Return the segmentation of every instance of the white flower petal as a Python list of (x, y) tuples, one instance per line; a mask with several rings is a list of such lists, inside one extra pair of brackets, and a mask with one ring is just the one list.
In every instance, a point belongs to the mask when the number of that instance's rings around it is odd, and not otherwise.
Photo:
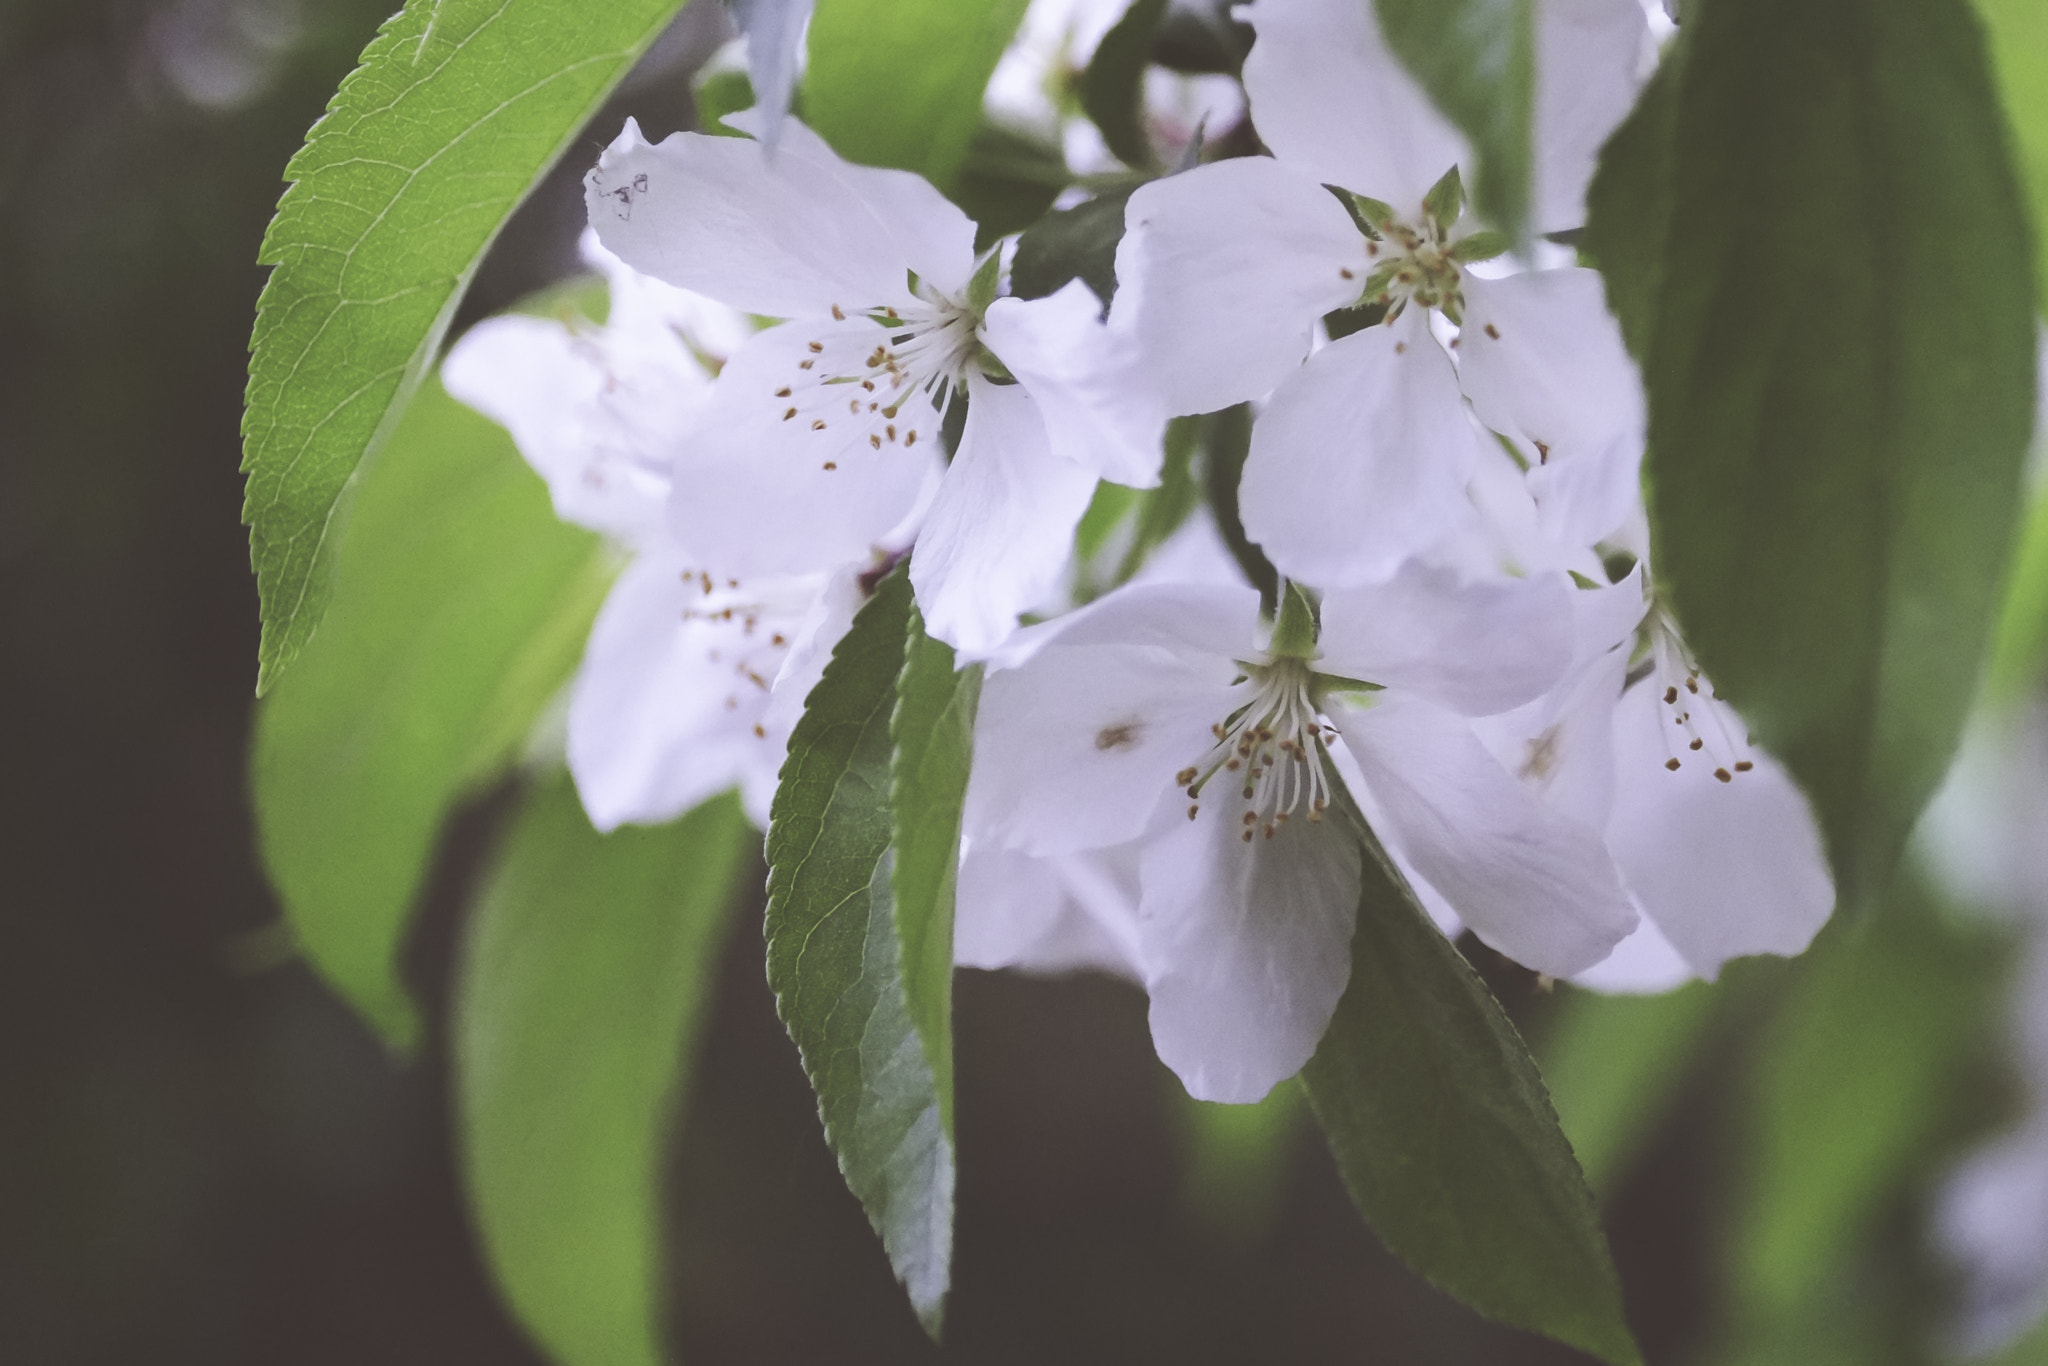
[(1699, 975), (1712, 979), (1728, 958), (1759, 953), (1791, 955), (1803, 952), (1833, 910), (1834, 891), (1816, 826), (1804, 798), (1782, 767), (1761, 749), (1751, 752), (1755, 768), (1724, 784), (1714, 777), (1709, 763), (1695, 761), (1667, 771), (1664, 720), (1653, 687), (1641, 683), (1622, 697), (1615, 716), (1617, 757), (1616, 802), (1606, 835), (1622, 873), (1643, 909)]
[(902, 405), (893, 418), (869, 406), (891, 401), (886, 391), (868, 394), (857, 384), (802, 385), (808, 376), (857, 373), (879, 330), (858, 319), (842, 324), (789, 323), (761, 332), (728, 361), (695, 433), (678, 454), (669, 508), (671, 525), (679, 542), (704, 560), (743, 577), (828, 570), (865, 557), (913, 510), (929, 481), (941, 470), (940, 416), (924, 393), (897, 391)]
[(1095, 970), (1141, 982), (1137, 925), (1137, 847), (1128, 846), (1043, 859), (1008, 850), (973, 847), (964, 849), (958, 880), (954, 941), (957, 966), (1049, 973)]
[(993, 673), (984, 682), (976, 730), (976, 752), (966, 802), (965, 828), (976, 843), (1051, 855), (1120, 844), (1143, 834), (1181, 770), (1202, 758), (1215, 744), (1210, 727), (1227, 714), (1236, 699), (1230, 685), (1236, 671), (1231, 662), (1148, 644), (1068, 645), (1055, 641), (1016, 668)]
[(1016, 631), (1018, 615), (1044, 601), (1059, 579), (1071, 552), (1075, 527), (1088, 506), (1097, 481), (1093, 473), (1051, 451), (1037, 403), (1021, 385), (998, 385), (976, 374), (971, 380), (968, 416), (962, 440), (919, 533), (909, 572), (928, 631), (972, 659), (986, 655)]
[(1277, 390), (1256, 424), (1240, 491), (1240, 511), (1245, 530), (1284, 574), (1325, 587), (1385, 579), (1410, 558), (1474, 516), (1463, 485), (1480, 458), (1479, 437), (1468, 418), (1452, 367), (1417, 308), (1391, 326), (1369, 328), (1324, 347)]
[(1532, 181), (1533, 226), (1537, 232), (1557, 232), (1579, 227), (1585, 222), (1584, 197), (1600, 148), (1631, 109), (1644, 78), (1650, 39), (1647, 18), (1638, 0), (1540, 0), (1536, 7), (1536, 78)]
[(586, 179), (586, 206), (604, 245), (635, 269), (746, 311), (776, 317), (815, 316), (839, 305), (846, 311), (911, 304), (907, 273), (913, 271), (942, 289), (960, 289), (972, 270), (972, 224), (961, 214), (907, 173), (855, 167), (840, 160), (795, 120), (787, 120), (774, 155), (752, 140), (681, 132), (650, 146), (631, 120)]
[(600, 345), (577, 337), (559, 322), (510, 315), (480, 322), (460, 339), (442, 366), (442, 382), (452, 396), (507, 428), (522, 455), (547, 484), (558, 518), (640, 545), (659, 536), (669, 483), (666, 470), (647, 457), (662, 453), (682, 434), (676, 430), (645, 447), (604, 413), (605, 364)]
[(1247, 157), (1217, 162), (1149, 183), (1132, 195), (1116, 260), (1118, 288), (1111, 315), (1111, 327), (1127, 330), (1140, 349), (1147, 387), (1170, 415), (1209, 412), (1262, 396), (1294, 369), (1309, 350), (1313, 327), (1323, 313), (1355, 301), (1369, 272), (1364, 238), (1339, 202), (1315, 180), (1269, 158)]
[(1238, 806), (1211, 799), (1194, 822), (1173, 817), (1146, 843), (1141, 868), (1140, 921), (1154, 1048), (1197, 1100), (1254, 1103), (1307, 1062), (1325, 1031), (1349, 978), (1351, 941), (1360, 889), (1361, 847), (1340, 822), (1295, 819), (1278, 826), (1274, 838), (1242, 842)]
[[(703, 593), (678, 553), (641, 555), (622, 573), (597, 618), (572, 693), (568, 721), (568, 762), (586, 811), (596, 828), (607, 831), (623, 823), (660, 823), (737, 784), (757, 793), (771, 791), (787, 738), (756, 733), (783, 650), (770, 642), (772, 628), (690, 615)], [(765, 822), (766, 810), (750, 813)]]
[(1417, 215), (1426, 192), (1455, 164), (1471, 165), (1468, 146), (1384, 43), (1370, 0), (1264, 0), (1237, 13), (1256, 29), (1257, 38), (1244, 64), (1243, 79), (1259, 135), (1278, 157), (1299, 167), (1313, 179), (1377, 198), (1405, 216)]
[(1468, 582), (1451, 572), (1410, 563), (1384, 585), (1330, 590), (1322, 604), (1321, 669), (1407, 692), (1467, 715), (1489, 715), (1525, 704), (1561, 681), (1573, 658), (1573, 590), (1562, 575)]
[(1099, 645), (1144, 645), (1197, 659), (1250, 660), (1257, 652), (1258, 593), (1241, 582), (1150, 582), (1128, 585), (1072, 613), (1024, 631), (1039, 648), (1054, 642), (1062, 646)]
[(1570, 979), (1575, 985), (1609, 994), (1657, 994), (1669, 991), (1696, 977), (1691, 967), (1659, 930), (1654, 921), (1645, 915), (1608, 957)]
[(1047, 298), (1032, 300), (997, 298), (988, 309), (982, 332), (983, 340), (1038, 403), (1054, 453), (1116, 483), (1142, 487), (1158, 484), (1166, 416), (1137, 382), (1138, 348), (1123, 328), (1112, 329), (1100, 318), (1101, 307), (1091, 288), (1077, 279)]
[(1494, 759), (1464, 719), (1413, 698), (1384, 694), (1385, 700), (1366, 711), (1337, 706), (1331, 714), (1359, 768), (1375, 809), (1368, 811), (1381, 838), (1441, 894), (1464, 923), (1489, 944), (1534, 970), (1565, 978), (1604, 958), (1638, 920), (1598, 834), (1547, 807)]
[(1640, 377), (1606, 304), (1599, 273), (1574, 267), (1487, 280), (1467, 277), (1465, 321), (1459, 344), (1459, 381), (1481, 420), (1516, 443), (1538, 465), (1530, 479), (1553, 535), (1581, 544), (1592, 544), (1623, 523), (1640, 496), (1638, 472), (1646, 434), (1646, 409)]

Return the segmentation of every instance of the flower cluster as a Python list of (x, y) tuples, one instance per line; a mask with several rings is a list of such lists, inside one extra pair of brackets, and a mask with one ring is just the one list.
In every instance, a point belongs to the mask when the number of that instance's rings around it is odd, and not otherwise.
[[(963, 965), (1116, 970), (1145, 986), (1158, 1052), (1198, 1098), (1251, 1102), (1305, 1064), (1346, 987), (1363, 859), (1386, 856), (1447, 934), (1465, 929), (1530, 969), (1611, 989), (1659, 990), (1745, 953), (1800, 951), (1830, 911), (1834, 896), (1805, 799), (1700, 672), (1655, 585), (1640, 490), (1645, 400), (1595, 273), (1546, 240), (1523, 249), (1466, 207), (1470, 149), (1393, 56), (1360, 0), (1256, 0), (1241, 90), (1263, 154), (1198, 161), (1131, 192), (1109, 301), (1080, 279), (1041, 299), (1008, 291), (1008, 244), (977, 252), (975, 223), (918, 176), (849, 164), (793, 119), (771, 149), (747, 137), (681, 134), (650, 145), (630, 123), (586, 181), (593, 255), (610, 276), (613, 310), (602, 328), (514, 317), (477, 328), (449, 357), (450, 388), (509, 425), (568, 517), (613, 533), (633, 557), (598, 622), (571, 702), (569, 762), (596, 823), (661, 820), (736, 782), (759, 818), (796, 713), (873, 577), (903, 556), (928, 630), (987, 668), (963, 838), (955, 952)], [(1633, 99), (1655, 50), (1638, 0), (1540, 0), (1533, 208), (1539, 234), (1577, 228), (1596, 151)], [(1159, 484), (1168, 421), (1246, 403), (1255, 415), (1241, 480), (1117, 588), (1075, 606), (1075, 530), (1105, 485)], [(1277, 570), (1263, 600), (1242, 564)]]

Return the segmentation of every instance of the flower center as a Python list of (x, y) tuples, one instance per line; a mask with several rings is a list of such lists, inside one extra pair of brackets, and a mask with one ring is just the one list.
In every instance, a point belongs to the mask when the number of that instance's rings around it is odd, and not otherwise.
[(1367, 280), (1360, 302), (1385, 306), (1389, 324), (1399, 317), (1410, 303), (1444, 311), (1454, 322), (1461, 321), (1463, 304), (1461, 267), (1446, 226), (1428, 218), (1420, 228), (1395, 219), (1381, 224), (1382, 239), (1367, 242), (1368, 255), (1386, 257)]
[(1754, 768), (1753, 741), (1733, 709), (1724, 704), (1701, 674), (1666, 607), (1654, 603), (1643, 624), (1648, 650), (1648, 675), (1637, 686), (1650, 686), (1658, 692), (1660, 713), (1671, 725), (1660, 728), (1668, 755), (1664, 767), (1678, 772), (1686, 759), (1695, 758), (1714, 765), (1713, 774), (1723, 784)]
[[(893, 308), (864, 310), (858, 314), (876, 325), (875, 331), (856, 323), (828, 330), (808, 344), (794, 376), (774, 392), (784, 422), (801, 422), (814, 432), (827, 433), (835, 448), (850, 435), (878, 451), (889, 445), (907, 449), (937, 436), (937, 426), (950, 397), (981, 350), (975, 313), (920, 283), (916, 303), (900, 312)], [(831, 314), (836, 322), (849, 323), (847, 311), (835, 304)], [(837, 469), (836, 463), (827, 459), (824, 469)]]
[(1228, 802), (1233, 794), (1244, 804), (1241, 839), (1250, 844), (1258, 833), (1271, 840), (1281, 825), (1306, 804), (1308, 821), (1320, 822), (1331, 797), (1323, 764), (1326, 742), (1336, 734), (1321, 719), (1312, 696), (1313, 673), (1307, 659), (1285, 656), (1248, 667), (1243, 685), (1251, 687), (1251, 698), (1211, 728), (1216, 742), (1201, 761), (1180, 771), (1175, 780), (1190, 796), (1189, 819), (1197, 817), (1201, 800), (1213, 781), (1230, 790), (1221, 797)]

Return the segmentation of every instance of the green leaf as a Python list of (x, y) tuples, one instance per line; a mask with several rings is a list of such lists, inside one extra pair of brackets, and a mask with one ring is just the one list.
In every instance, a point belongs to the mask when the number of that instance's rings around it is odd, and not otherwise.
[(937, 1089), (942, 1127), (950, 1140), (953, 1130), (951, 994), (955, 895), (962, 816), (973, 749), (973, 734), (982, 678), (980, 664), (956, 672), (954, 650), (924, 633), (921, 615), (912, 605), (890, 734), (895, 751), (891, 767), (890, 808), (893, 822), (891, 892), (901, 952), (904, 992)]
[(1623, 1317), (1619, 1286), (1593, 1201), (1522, 1041), (1478, 976), (1426, 917), (1409, 891), (1374, 849), (1363, 860), (1364, 882), (1353, 944), (1351, 980), (1324, 1039), (1301, 1076), (1352, 1197), (1387, 1246), (1431, 1282), (1491, 1319), (1552, 1337), (1618, 1366), (1641, 1361)]
[(1534, 0), (1359, 0), (1374, 5), (1385, 40), (1447, 118), (1469, 138), (1477, 160), (1472, 198), (1481, 216), (1519, 241), (1525, 228), (1530, 196), (1535, 79)]
[(1131, 188), (1097, 196), (1065, 210), (1049, 213), (1020, 236), (1011, 267), (1011, 290), (1019, 298), (1032, 299), (1050, 296), (1075, 278), (1084, 280), (1108, 309), (1116, 289), (1115, 256), (1125, 229), (1125, 210)]
[(1611, 996), (1562, 987), (1555, 1014), (1538, 1041), (1537, 1052), (1552, 1101), (1591, 1189), (1609, 1195), (1682, 1088), (1714, 1012), (1715, 988), (1696, 982), (1678, 990), (1651, 996)]
[(1977, 0), (1976, 8), (1986, 24), (2004, 106), (2012, 125), (2019, 161), (2028, 190), (2036, 232), (2038, 302), (2048, 307), (2048, 9), (2035, 0)]
[(696, 1037), (705, 1019), (750, 829), (734, 797), (717, 798), (672, 824), (599, 835), (590, 827), (566, 772), (530, 790), (479, 897), (468, 928), (454, 1005), (453, 1046), (461, 1154), (470, 1200), (497, 1283), (520, 1322), (560, 1366), (661, 1366), (660, 1177), (666, 1140), (688, 1086)]
[(1815, 800), (1845, 902), (1867, 902), (1888, 877), (1908, 830), (1949, 760), (1977, 682), (2010, 543), (2035, 388), (2031, 244), (1979, 33), (1963, 0), (1715, 0), (1687, 19), (1680, 62), (1608, 148), (1594, 188), (1587, 246), (1608, 270), (1609, 293), (1643, 366), (1650, 399), (1649, 473), (1660, 589), (1669, 590), (1704, 669)]
[(541, 710), (571, 676), (613, 569), (596, 537), (556, 520), (546, 491), (499, 427), (450, 398), (437, 381), (422, 386), (362, 484), (351, 533), (339, 556), (339, 583), (325, 627), (259, 709), (251, 762), (260, 852), (299, 943), (321, 974), (398, 1048), (417, 1037), (416, 1013), (397, 976), (397, 953), (442, 820), (458, 801), (504, 772), (522, 748)]
[(1934, 1140), (1953, 1139), (1956, 1120), (1967, 1117), (1977, 1078), (1966, 1064), (1985, 1036), (2000, 997), (1996, 946), (1945, 921), (1923, 892), (1910, 889), (1863, 923), (1837, 922), (1799, 963), (1788, 997), (1752, 1049), (1750, 1103), (1740, 1108), (1742, 1151), (1734, 1167), (1745, 1178), (1733, 1194), (1734, 1291), (1743, 1311), (1762, 1320), (1784, 1315), (1814, 1293), (1898, 1194), (1913, 1162)]
[(950, 190), (981, 120), (982, 98), (989, 78), (1020, 23), (1027, 0), (817, 0), (807, 39), (809, 59), (800, 94), (807, 121), (841, 155), (857, 163), (914, 170), (944, 190)]
[(243, 422), (245, 505), (262, 613), (258, 692), (263, 694), (313, 637), (332, 592), (334, 560), (356, 471), (389, 434), (437, 350), (468, 282), (504, 221), (576, 138), (612, 88), (680, 7), (680, 0), (633, 0), (566, 6), (543, 0), (412, 0), (380, 30), (285, 173), (290, 181), (258, 257), (275, 268), (259, 299)]
[(1083, 110), (1101, 132), (1108, 149), (1127, 165), (1140, 170), (1157, 167), (1157, 156), (1144, 125), (1142, 96), (1145, 70), (1150, 61), (1153, 43), (1167, 8), (1166, 0), (1134, 0), (1123, 16), (1104, 34), (1080, 80), (1080, 98)]
[[(950, 1120), (950, 1075), (942, 1083), (932, 1067), (951, 1043), (923, 1036), (919, 1026), (940, 1016), (928, 962), (937, 942), (936, 906), (926, 902), (898, 931), (890, 795), (896, 784), (890, 731), (913, 611), (907, 572), (900, 567), (883, 580), (838, 645), (795, 730), (774, 802), (769, 832), (768, 979), (818, 1098), (827, 1137), (850, 1189), (861, 1200), (921, 1321), (936, 1335), (950, 1275), (954, 1174)], [(931, 844), (919, 843), (904, 885), (926, 887), (931, 875)], [(943, 807), (943, 793), (919, 775), (917, 800)], [(924, 706), (932, 690), (920, 667), (913, 683)]]
[(1060, 150), (1032, 135), (984, 119), (975, 132), (965, 160), (948, 194), (978, 225), (977, 250), (987, 250), (998, 238), (1026, 229), (1039, 220), (1073, 179)]

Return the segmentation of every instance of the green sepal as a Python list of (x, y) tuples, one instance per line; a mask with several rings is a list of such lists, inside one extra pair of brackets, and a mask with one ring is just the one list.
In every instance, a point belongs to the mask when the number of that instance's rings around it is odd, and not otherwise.
[(1468, 264), (1494, 259), (1512, 250), (1513, 242), (1506, 234), (1490, 229), (1470, 233), (1453, 244), (1450, 254), (1457, 261)]
[(968, 290), (968, 306), (976, 317), (982, 316), (997, 296), (1000, 288), (1001, 253), (992, 250), (983, 257), (969, 283)]
[(1461, 217), (1465, 201), (1460, 168), (1454, 164), (1425, 195), (1423, 206), (1426, 216), (1441, 227), (1447, 229)]
[(1358, 226), (1372, 240), (1382, 240), (1386, 227), (1396, 220), (1397, 216), (1391, 207), (1383, 202), (1341, 187), (1328, 186), (1351, 213)]

